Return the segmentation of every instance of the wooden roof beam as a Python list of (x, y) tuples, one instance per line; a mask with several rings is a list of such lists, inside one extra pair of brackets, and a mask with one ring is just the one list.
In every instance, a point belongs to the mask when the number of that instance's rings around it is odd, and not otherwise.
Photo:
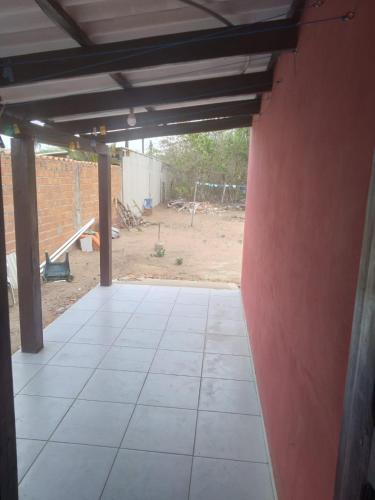
[(293, 50), (297, 46), (298, 26), (290, 20), (282, 20), (189, 32), (91, 46), (10, 57), (0, 61), (0, 69), (7, 69), (0, 72), (0, 87), (16, 85), (42, 81), (104, 73), (109, 73), (169, 64), (226, 57)]
[(237, 117), (225, 118), (207, 120), (170, 125), (160, 126), (154, 126), (107, 133), (104, 139), (106, 143), (113, 143), (147, 138), (158, 137), (196, 133), (216, 131), (250, 127), (252, 123), (252, 118), (249, 116), (241, 116)]
[[(164, 125), (170, 123), (217, 118), (239, 116), (249, 116), (260, 112), (260, 99), (249, 99), (238, 101), (217, 103), (213, 104), (170, 109), (147, 112), (137, 113), (136, 116), (137, 121), (136, 126), (141, 127), (153, 125)], [(127, 127), (126, 122), (126, 112), (122, 115), (93, 118), (73, 121), (61, 122), (57, 124), (59, 129), (73, 134), (80, 133), (78, 134), (92, 133), (95, 127), (99, 131), (100, 127), (104, 126), (107, 131), (119, 130)]]
[(273, 76), (272, 72), (259, 72), (250, 74), (175, 83), (142, 87), (135, 87), (125, 92), (121, 90), (110, 91), (95, 93), (88, 93), (64, 97), (19, 103), (7, 106), (7, 110), (23, 119), (39, 119), (44, 120), (73, 115), (108, 112), (112, 110), (126, 109), (141, 106), (170, 104), (215, 98), (254, 94), (260, 92), (270, 91), (272, 87)]

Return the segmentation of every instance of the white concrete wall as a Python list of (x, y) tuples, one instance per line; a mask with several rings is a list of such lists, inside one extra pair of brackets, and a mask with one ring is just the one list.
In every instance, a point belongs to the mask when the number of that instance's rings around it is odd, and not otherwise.
[(136, 152), (127, 150), (129, 151), (124, 151), (124, 155), (122, 159), (122, 170), (123, 180), (122, 192), (123, 202), (133, 208), (133, 199), (142, 208), (145, 197), (146, 198), (152, 197), (154, 207), (163, 201), (161, 198), (162, 194), (162, 183), (165, 182), (166, 194), (168, 198), (170, 179), (169, 169), (158, 160)]

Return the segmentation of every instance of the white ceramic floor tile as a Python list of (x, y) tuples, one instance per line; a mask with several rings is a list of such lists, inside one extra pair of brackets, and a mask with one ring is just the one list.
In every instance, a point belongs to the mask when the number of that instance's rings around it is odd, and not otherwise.
[(102, 307), (101, 305), (100, 311), (112, 312), (119, 313), (133, 313), (137, 308), (140, 302), (136, 301), (131, 301), (117, 300), (113, 298), (109, 301), (107, 301)]
[(209, 353), (224, 354), (241, 355), (248, 356), (250, 355), (248, 337), (240, 337), (224, 335), (211, 335), (213, 334), (207, 336), (206, 344), (205, 348), (205, 352)]
[(112, 370), (96, 370), (78, 397), (82, 399), (115, 402), (126, 403), (136, 403), (147, 373)]
[(165, 329), (168, 319), (168, 315), (154, 314), (141, 314), (136, 313), (132, 317), (128, 323), (126, 328), (145, 329), (161, 331)]
[(119, 328), (123, 328), (128, 322), (131, 316), (131, 313), (121, 312), (100, 311), (95, 313), (87, 323), (87, 325), (105, 326)]
[(95, 287), (45, 330), (46, 348), (37, 355), (16, 354), (13, 358), (14, 384), (18, 394), (15, 399), (20, 478), (20, 500), (52, 500), (70, 499), (75, 500), (213, 500), (274, 500), (258, 399), (239, 290), (115, 284), (111, 287)]
[(71, 399), (41, 397), (37, 396), (17, 395), (15, 399), (16, 432), (18, 438), (34, 439), (39, 440), (47, 440), (51, 435), (68, 410), (72, 402)]
[(44, 367), (44, 365), (31, 364), (17, 363), (13, 363), (12, 367), (13, 377), (13, 384), (14, 392), (16, 393), (20, 391), (34, 376), (40, 369)]
[(119, 447), (134, 408), (133, 404), (125, 404), (105, 402), (80, 400), (76, 400), (51, 437), (52, 441), (76, 443), (81, 444), (96, 445), (114, 447)]
[(203, 366), (203, 377), (219, 378), (239, 380), (254, 380), (254, 374), (251, 360), (249, 357), (217, 354), (205, 354)]
[(210, 459), (195, 457), (193, 461), (193, 466), (191, 484), (190, 500), (274, 500), (271, 478), (268, 465), (264, 464), (243, 462), (227, 460)]
[(191, 317), (179, 316), (171, 316), (169, 320), (168, 319), (167, 331), (176, 331), (187, 332), (200, 333), (204, 333), (206, 328), (206, 318)]
[(155, 353), (155, 349), (147, 349), (113, 346), (109, 351), (101, 363), (99, 367), (103, 369), (134, 371), (147, 372), (149, 369)]
[(93, 371), (91, 368), (70, 367), (47, 365), (42, 368), (30, 381), (22, 390), (22, 394), (56, 397), (75, 398), (82, 389), (90, 377)]
[(57, 443), (48, 443), (45, 447), (25, 477), (20, 486), (19, 492), (21, 500), (99, 500), (116, 454), (116, 449), (92, 446)]
[(114, 345), (127, 347), (148, 348), (156, 349), (158, 347), (160, 340), (162, 336), (162, 331), (152, 330), (129, 329), (125, 328), (117, 339), (114, 343)]
[(19, 483), (23, 478), (25, 474), (36, 458), (42, 449), (45, 444), (45, 441), (22, 439), (17, 439), (17, 456), (18, 478)]
[(68, 342), (73, 336), (83, 325), (71, 325), (61, 324), (57, 322), (52, 322), (44, 331), (44, 337), (45, 341), (62, 342)]
[(137, 406), (127, 429), (122, 445), (123, 448), (160, 452), (165, 452), (192, 455), (193, 451), (195, 429), (196, 423), (196, 411), (194, 410), (146, 406)]
[(75, 343), (93, 344), (102, 345), (112, 345), (117, 338), (121, 332), (121, 328), (117, 328), (105, 326), (85, 325), (71, 338), (70, 342)]
[(52, 342), (46, 341), (43, 348), (37, 353), (25, 353), (20, 350), (15, 353), (12, 357), (13, 364), (14, 363), (41, 364), (45, 364), (61, 349), (64, 344), (60, 342)]
[(182, 376), (158, 374), (154, 374), (150, 373), (147, 378), (139, 399), (140, 404), (148, 405), (195, 409), (198, 407), (198, 401), (200, 382), (199, 377)]
[(120, 450), (113, 467), (101, 500), (187, 500), (189, 493), (189, 487), (192, 458), (188, 456), (128, 450)]
[(209, 295), (203, 294), (199, 294), (191, 293), (190, 288), (189, 291), (183, 292), (181, 292), (178, 296), (176, 301), (176, 305), (189, 305), (208, 306), (209, 300)]
[(82, 344), (76, 343), (70, 343), (62, 347), (54, 357), (50, 360), (49, 364), (51, 365), (96, 368), (105, 355), (110, 347), (101, 345)]
[(137, 314), (154, 314), (169, 315), (171, 312), (173, 307), (173, 303), (163, 302), (159, 302), (156, 300), (151, 301), (144, 300), (137, 308)]
[(261, 417), (255, 416), (213, 412), (199, 411), (196, 434), (195, 455), (211, 458), (219, 458), (267, 463), (267, 455), (265, 442), (263, 434), (263, 429)]
[(238, 320), (222, 319), (218, 319), (214, 317), (208, 317), (207, 324), (207, 332), (214, 334), (230, 335), (241, 336), (246, 336), (247, 334), (245, 323), (244, 321)]
[(204, 345), (204, 335), (179, 332), (174, 333), (168, 332), (163, 335), (163, 337), (159, 346), (160, 349), (177, 350), (195, 352), (202, 352)]
[(194, 376), (201, 376), (202, 353), (175, 351), (159, 350), (156, 354), (155, 358), (150, 369), (150, 373), (157, 373), (181, 375)]
[(233, 380), (213, 379), (203, 378), (201, 387), (199, 409), (204, 410), (224, 412), (240, 413), (256, 415), (260, 415), (260, 408), (257, 394), (254, 382)]
[(53, 322), (59, 324), (76, 325), (83, 325), (93, 316), (93, 312), (90, 310), (83, 310), (68, 309)]
[(207, 319), (208, 309), (205, 305), (199, 305), (175, 304), (172, 312), (172, 316), (182, 316), (202, 318)]

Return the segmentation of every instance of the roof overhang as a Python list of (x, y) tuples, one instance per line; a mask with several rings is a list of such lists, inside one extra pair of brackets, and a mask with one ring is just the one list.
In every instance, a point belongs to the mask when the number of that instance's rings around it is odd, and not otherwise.
[[(81, 133), (81, 142), (125, 140), (161, 135), (185, 133), (250, 125), (252, 116), (259, 113), (261, 96), (272, 89), (272, 66), (279, 53), (296, 49), (298, 39), (298, 24), (297, 13), (303, 2), (286, 0), (221, 0), (192, 2), (173, 0), (127, 2), (127, 8), (118, 0), (15, 0), (0, 13), (0, 95), (3, 106), (0, 128), (3, 132), (16, 131), (23, 127), (41, 141), (62, 133), (62, 142)], [(126, 117), (134, 110), (137, 118), (136, 126), (130, 130)], [(46, 127), (31, 126), (30, 121), (37, 119), (46, 122)], [(104, 135), (96, 135), (99, 129)]]

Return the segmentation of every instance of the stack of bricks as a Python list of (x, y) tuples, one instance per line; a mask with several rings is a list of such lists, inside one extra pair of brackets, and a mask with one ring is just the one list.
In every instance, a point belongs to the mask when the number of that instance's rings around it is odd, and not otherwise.
[[(98, 223), (98, 175), (96, 163), (87, 162), (47, 156), (38, 156), (36, 160), (37, 193), (38, 211), (40, 261), (44, 260), (44, 251), (52, 253), (81, 227), (93, 217)], [(11, 159), (9, 154), (3, 154), (1, 159), (2, 167), (2, 177), (4, 200), (5, 225), (7, 253), (15, 252), (15, 242)], [(121, 166), (112, 165), (112, 199), (121, 198)], [(113, 205), (113, 218), (116, 218), (116, 209)]]

